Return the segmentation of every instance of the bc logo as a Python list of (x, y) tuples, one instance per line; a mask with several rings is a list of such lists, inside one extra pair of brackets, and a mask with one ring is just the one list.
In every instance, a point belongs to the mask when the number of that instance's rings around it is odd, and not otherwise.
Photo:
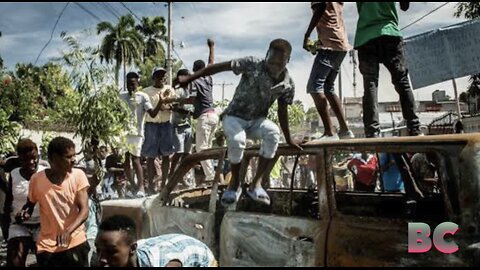
[(454, 253), (459, 250), (458, 246), (454, 241), (445, 241), (445, 235), (449, 234), (453, 236), (458, 230), (458, 225), (454, 223), (450, 222), (443, 222), (436, 227), (433, 233), (433, 239), (430, 238), (431, 230), (429, 225), (424, 223), (408, 223), (408, 253), (424, 253), (429, 251), (432, 247), (432, 242), (437, 250), (443, 253), (448, 254)]

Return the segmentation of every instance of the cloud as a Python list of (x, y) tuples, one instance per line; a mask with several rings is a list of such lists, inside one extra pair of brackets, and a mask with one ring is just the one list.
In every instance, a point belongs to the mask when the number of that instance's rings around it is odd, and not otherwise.
[[(208, 54), (206, 40), (209, 36), (216, 40), (216, 61), (220, 62), (246, 56), (264, 57), (269, 43), (272, 39), (281, 37), (290, 41), (293, 47), (292, 58), (288, 68), (296, 84), (296, 98), (302, 100), (307, 107), (314, 105), (305, 88), (314, 58), (302, 49), (303, 35), (311, 16), (310, 4), (306, 2), (292, 3), (208, 3), (178, 2), (173, 4), (173, 34), (176, 45), (175, 49), (190, 69), (194, 60), (201, 59), (207, 60)], [(0, 3), (2, 14), (0, 18), (0, 28), (4, 35), (0, 40), (0, 51), (7, 65), (12, 66), (18, 62), (34, 61), (38, 53), (48, 39), (54, 23), (65, 3)], [(60, 21), (54, 38), (42, 57), (41, 62), (50, 58), (60, 56), (59, 52), (64, 46), (59, 37), (61, 31), (78, 34), (82, 30), (87, 28), (94, 29), (98, 21), (71, 2)], [(450, 3), (404, 31), (405, 37), (463, 21), (453, 17), (455, 3)], [(442, 4), (440, 3), (421, 2), (411, 4), (408, 12), (398, 11), (401, 28)], [(166, 16), (167, 10), (163, 4), (142, 3), (129, 2), (125, 4), (139, 16)], [(382, 67), (380, 71), (379, 101), (398, 100), (398, 96), (391, 84), (388, 72)], [(344, 16), (350, 42), (353, 42), (358, 16), (355, 3), (345, 3)], [(342, 65), (342, 79), (344, 96), (353, 96), (353, 67), (347, 55)], [(224, 73), (214, 76), (215, 83), (227, 82), (235, 85), (225, 87), (225, 97), (230, 99), (240, 78), (232, 73)], [(431, 91), (444, 88), (453, 97), (451, 81), (423, 88), (415, 91), (416, 98), (424, 100), (431, 99)], [(105, 21), (116, 22), (116, 18), (98, 3), (80, 3)], [(90, 45), (99, 45), (100, 37), (93, 33), (81, 37), (82, 43)], [(357, 67), (356, 73), (357, 87), (357, 96), (362, 96), (363, 90), (362, 77)], [(110, 2), (109, 5), (122, 15), (129, 13), (120, 3)], [(457, 79), (460, 92), (467, 86), (467, 78)], [(221, 99), (221, 86), (214, 86), (214, 99)], [(187, 46), (182, 49), (178, 45), (181, 40)]]

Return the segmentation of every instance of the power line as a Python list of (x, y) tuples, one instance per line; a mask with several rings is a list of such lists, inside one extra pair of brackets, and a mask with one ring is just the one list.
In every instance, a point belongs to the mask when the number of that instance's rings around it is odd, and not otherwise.
[(74, 2), (74, 3), (87, 13), (94, 18), (100, 22), (102, 22), (102, 20), (97, 16), (89, 10), (83, 6), (79, 3), (78, 2)]
[(105, 2), (99, 2), (96, 4), (102, 5), (104, 8), (106, 10), (111, 14), (118, 19), (119, 19), (119, 17), (116, 13), (111, 10), (109, 6), (107, 6)]
[(109, 2), (102, 2), (108, 7), (118, 16), (120, 17), (122, 14)]
[(142, 21), (135, 13), (122, 2), (119, 3), (126, 8), (129, 12), (131, 14), (140, 22)]
[(113, 14), (111, 14), (109, 10), (105, 10), (107, 9), (99, 2), (91, 2), (90, 5), (91, 5), (91, 9), (94, 10), (99, 13), (102, 17), (105, 16), (107, 21), (111, 21), (112, 20), (111, 17)]
[(111, 3), (107, 2), (102, 2), (110, 11), (118, 17), (122, 16), (121, 15), (121, 13), (116, 10)]
[(426, 14), (415, 21), (407, 25), (400, 29), (400, 31), (402, 31), (407, 28), (415, 24), (423, 19), (428, 16), (435, 12), (446, 5), (450, 3), (451, 2), (445, 2), (445, 3), (432, 10)]
[(43, 52), (47, 47), (53, 38), (54, 33), (57, 25), (64, 12), (70, 3), (71, 2), (67, 2), (67, 3), (62, 10), (59, 15), (53, 27), (50, 38), (44, 46), (37, 57), (35, 61), (34, 65), (36, 65), (39, 59)]
[(172, 48), (172, 49), (175, 54), (179, 59), (182, 63), (182, 64), (185, 69), (189, 69), (188, 68), (183, 60), (174, 48)]

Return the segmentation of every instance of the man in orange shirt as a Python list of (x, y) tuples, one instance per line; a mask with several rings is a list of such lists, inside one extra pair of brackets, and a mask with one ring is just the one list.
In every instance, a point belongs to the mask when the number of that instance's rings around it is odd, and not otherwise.
[(48, 158), (52, 168), (35, 174), (31, 177), (27, 203), (18, 215), (17, 221), (22, 222), (30, 217), (36, 202), (40, 208), (40, 232), (37, 242), (37, 258), (39, 266), (44, 267), (87, 267), (89, 247), (87, 241), (84, 223), (88, 215), (88, 196), (87, 192), (89, 185), (86, 175), (82, 170), (73, 168), (75, 162), (75, 144), (69, 139), (62, 137), (52, 139), (48, 147)]

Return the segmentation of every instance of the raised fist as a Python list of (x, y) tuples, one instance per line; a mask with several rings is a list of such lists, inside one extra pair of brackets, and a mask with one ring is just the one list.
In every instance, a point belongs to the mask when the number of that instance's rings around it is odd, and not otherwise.
[(207, 43), (209, 47), (213, 47), (215, 45), (214, 40), (209, 38), (207, 41)]

